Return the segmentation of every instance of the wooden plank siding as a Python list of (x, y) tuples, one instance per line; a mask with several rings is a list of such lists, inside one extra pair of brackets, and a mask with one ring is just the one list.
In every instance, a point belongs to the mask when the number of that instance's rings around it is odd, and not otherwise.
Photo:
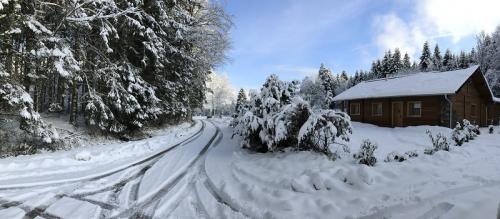
[[(482, 77), (480, 72), (477, 72), (463, 84), (456, 94), (451, 97), (453, 103), (453, 107), (454, 123), (458, 120), (459, 121), (466, 119), (470, 121), (474, 124), (478, 124), (481, 126), (488, 126), (488, 117), (492, 117), (487, 115), (487, 106), (491, 105), (495, 108), (489, 96), (489, 90), (481, 89), (482, 87), (486, 86), (480, 77)], [(474, 114), (472, 111), (474, 108), (476, 111)]]
[[(403, 126), (430, 125), (442, 125), (441, 116), (441, 109), (444, 97), (440, 96), (415, 96), (413, 97), (380, 98), (374, 99), (352, 100), (348, 103), (348, 112), (350, 112), (349, 108), (352, 103), (359, 103), (361, 107), (360, 115), (350, 115), (352, 120), (361, 122), (374, 124), (379, 126), (388, 127), (393, 127), (392, 120), (392, 102), (403, 102)], [(422, 105), (421, 112), (421, 116), (417, 117), (408, 116), (408, 102), (420, 101)], [(382, 103), (382, 112), (383, 112), (381, 116), (376, 116), (372, 115), (372, 103)]]

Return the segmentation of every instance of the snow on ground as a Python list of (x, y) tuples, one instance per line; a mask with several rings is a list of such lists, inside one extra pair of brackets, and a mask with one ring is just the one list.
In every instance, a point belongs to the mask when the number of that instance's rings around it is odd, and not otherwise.
[(375, 155), (379, 161), (383, 161), (389, 152), (395, 151), (402, 154), (408, 151), (416, 151), (420, 154), (423, 153), (424, 149), (431, 146), (431, 141), (426, 133), (426, 129), (432, 131), (434, 135), (441, 133), (447, 136), (452, 130), (448, 128), (439, 126), (419, 126), (399, 128), (391, 128), (379, 127), (375, 125), (356, 122), (352, 122), (353, 131), (350, 142), (347, 144), (351, 147), (351, 152), (356, 152), (358, 151), (363, 140), (368, 139), (378, 145), (378, 149), (375, 151)]
[[(232, 135), (230, 128), (223, 129), (225, 139), (207, 155), (206, 166), (209, 179), (228, 205), (249, 217), (256, 218), (452, 218), (496, 218), (500, 200), (500, 133), (487, 134), (485, 128), (477, 139), (460, 147), (453, 147), (451, 152), (440, 151), (431, 156), (422, 154), (423, 149), (430, 146), (430, 141), (425, 133), (426, 128), (447, 135), (451, 130), (446, 128), (423, 126), (391, 129), (353, 122), (353, 135), (350, 143), (352, 151), (356, 153), (363, 138), (368, 138), (380, 145), (376, 155), (379, 161), (375, 167), (359, 165), (350, 157), (335, 161), (329, 160), (324, 156), (310, 152), (289, 152), (270, 154), (258, 154), (239, 149), (239, 139), (227, 137)], [(417, 150), (420, 156), (401, 163), (383, 163), (386, 154), (392, 151), (404, 152), (409, 150)]]
[(5, 158), (0, 160), (0, 187), (15, 185), (26, 185), (46, 181), (66, 181), (72, 178), (79, 178), (105, 172), (121, 166), (129, 164), (165, 149), (178, 143), (197, 132), (202, 127), (201, 122), (197, 122), (193, 124), (186, 123), (176, 126), (154, 133), (155, 136), (144, 140), (82, 146), (65, 151), (47, 152), (39, 154)]
[[(450, 152), (440, 151), (431, 156), (422, 154), (424, 148), (430, 147), (430, 141), (425, 133), (426, 129), (447, 134), (452, 130), (445, 127), (423, 126), (391, 129), (353, 122), (353, 134), (349, 143), (352, 151), (356, 153), (363, 139), (367, 138), (380, 145), (375, 155), (379, 161), (374, 167), (356, 164), (350, 154), (334, 162), (322, 155), (311, 152), (286, 152), (262, 154), (250, 152), (239, 147), (241, 139), (232, 136), (232, 130), (228, 125), (231, 118), (215, 118), (208, 121), (199, 121), (193, 126), (186, 124), (171, 129), (156, 137), (134, 142), (91, 146), (70, 150), (0, 160), (0, 218), (21, 218), (30, 215), (67, 218), (138, 217), (169, 218), (382, 218), (496, 218), (500, 201), (500, 137), (499, 126), (494, 134), (490, 134), (484, 129), (479, 137), (461, 147), (453, 147)], [(65, 180), (103, 171), (147, 157), (160, 149), (164, 150), (188, 137), (193, 137), (159, 157), (149, 161), (97, 179), (19, 189), (1, 189), (2, 186), (35, 183), (49, 179)], [(404, 152), (415, 149), (420, 156), (404, 162), (384, 163), (383, 158), (392, 151)], [(221, 128), (220, 132), (211, 122)]]

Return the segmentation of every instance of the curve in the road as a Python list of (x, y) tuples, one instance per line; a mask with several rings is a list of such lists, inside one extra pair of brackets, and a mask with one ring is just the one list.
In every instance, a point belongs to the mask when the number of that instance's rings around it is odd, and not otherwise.
[[(77, 183), (81, 184), (73, 189), (76, 189), (86, 182), (96, 181), (131, 168), (146, 164), (145, 167), (142, 167), (139, 173), (125, 179), (113, 185), (95, 191), (84, 193), (80, 193), (75, 195), (59, 194), (54, 197), (56, 201), (64, 197), (69, 197), (97, 205), (106, 210), (115, 209), (114, 205), (107, 203), (101, 203), (84, 198), (85, 196), (97, 194), (104, 192), (111, 191), (119, 192), (121, 188), (131, 181), (139, 177), (143, 176), (146, 171), (163, 156), (170, 151), (179, 146), (190, 142), (199, 137), (205, 128), (205, 123), (202, 121), (202, 127), (196, 133), (182, 141), (168, 148), (138, 161), (114, 170), (102, 174), (78, 181), (72, 180), (54, 183), (46, 182), (48, 183), (40, 183), (36, 185), (22, 186), (10, 186), (1, 187), (0, 190), (12, 190), (32, 188), (50, 185), (51, 186), (65, 185), (77, 182)], [(0, 196), (0, 208), (18, 207), (24, 210), (27, 218), (34, 218), (38, 216), (46, 218), (58, 218), (57, 216), (46, 213), (45, 211), (51, 204), (44, 203), (44, 205), (35, 207), (25, 206), (22, 202), (2, 200)], [(51, 203), (55, 203), (55, 201), (51, 201)]]
[[(216, 130), (214, 134), (202, 149), (192, 161), (187, 166), (186, 170), (176, 176), (173, 179), (167, 180), (171, 182), (162, 187), (151, 197), (141, 202), (135, 203), (129, 208), (109, 218), (122, 218), (126, 217), (137, 218), (148, 218), (153, 216), (150, 214), (154, 214), (155, 207), (160, 199), (166, 195), (170, 192), (172, 188), (176, 186), (182, 178), (186, 176), (186, 175), (197, 162), (201, 158), (204, 156), (217, 137), (220, 133), (220, 129), (216, 126)], [(152, 208), (154, 212), (149, 212), (145, 213), (142, 209)], [(204, 124), (205, 126), (205, 121), (202, 121)]]

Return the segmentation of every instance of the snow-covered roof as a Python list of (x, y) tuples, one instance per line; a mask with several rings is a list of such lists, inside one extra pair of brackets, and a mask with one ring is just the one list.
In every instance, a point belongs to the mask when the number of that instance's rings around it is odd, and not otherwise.
[(334, 97), (334, 101), (374, 98), (410, 96), (440, 95), (449, 94), (454, 94), (472, 75), (480, 66), (475, 65), (466, 69), (443, 72), (423, 72), (412, 74), (379, 79), (362, 82)]

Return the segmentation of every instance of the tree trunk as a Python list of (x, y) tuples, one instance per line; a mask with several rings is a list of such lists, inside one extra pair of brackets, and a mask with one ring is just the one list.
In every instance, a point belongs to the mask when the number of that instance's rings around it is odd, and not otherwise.
[(76, 119), (77, 121), (77, 115), (78, 109), (77, 104), (78, 106), (78, 96), (77, 81), (75, 80), (73, 80), (72, 84), (71, 103), (70, 118), (70, 122), (72, 125), (76, 125), (77, 124)]

